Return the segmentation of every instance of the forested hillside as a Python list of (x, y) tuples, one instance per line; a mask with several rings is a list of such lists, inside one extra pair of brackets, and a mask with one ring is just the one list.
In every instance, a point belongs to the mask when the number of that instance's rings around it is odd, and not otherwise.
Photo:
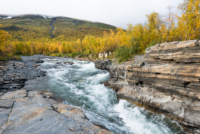
[(107, 25), (100, 23), (92, 23), (87, 21), (83, 21), (69, 18), (58, 17), (55, 21), (54, 25), (53, 38), (51, 36), (51, 25), (54, 19), (50, 18), (45, 18), (41, 16), (35, 16), (35, 18), (31, 18), (31, 16), (25, 16), (15, 17), (11, 19), (1, 19), (0, 22), (3, 26), (1, 29), (7, 31), (13, 37), (6, 41), (6, 48), (12, 48), (12, 53), (19, 54), (52, 54), (56, 53), (65, 54), (71, 53), (76, 55), (78, 54), (87, 55), (91, 54), (95, 57), (102, 52), (111, 52), (115, 51), (115, 55), (120, 61), (128, 60), (136, 54), (142, 54), (147, 47), (154, 45), (158, 43), (174, 41), (190, 40), (195, 39), (200, 39), (200, 0), (185, 0), (177, 7), (181, 15), (175, 14), (173, 7), (167, 7), (168, 11), (165, 15), (154, 12), (146, 15), (147, 19), (146, 23), (134, 24), (135, 25), (129, 24), (127, 30), (119, 28), (118, 27), (116, 31), (114, 26)]

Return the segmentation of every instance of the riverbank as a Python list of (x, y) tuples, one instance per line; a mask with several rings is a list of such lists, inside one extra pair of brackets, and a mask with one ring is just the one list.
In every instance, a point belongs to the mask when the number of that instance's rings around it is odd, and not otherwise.
[[(1, 78), (0, 85), (0, 133), (4, 134), (19, 133), (90, 133), (107, 134), (112, 133), (90, 122), (83, 111), (79, 108), (62, 103), (63, 100), (55, 96), (50, 92), (43, 89), (31, 90), (27, 88), (25, 83), (34, 79), (43, 78), (46, 74), (46, 72), (39, 69), (38, 67), (43, 63), (45, 58), (52, 59), (55, 57), (44, 56), (40, 55), (36, 55), (34, 56), (27, 56), (22, 57), (22, 60), (18, 61), (1, 62), (0, 71)], [(38, 90), (43, 90), (39, 92)]]
[(174, 42), (159, 44), (155, 46), (148, 48), (144, 56), (136, 57), (134, 62), (130, 65), (122, 64), (124, 65), (118, 65), (112, 64), (110, 60), (96, 61), (95, 64), (96, 68), (107, 70), (110, 72), (111, 79), (104, 84), (111, 87), (117, 92), (118, 97), (130, 100), (133, 102), (143, 106), (168, 115), (179, 120), (180, 124), (185, 127), (188, 133), (200, 133), (200, 123), (199, 125), (200, 120), (199, 116), (200, 102), (199, 80), (200, 78), (199, 71), (200, 55), (199, 57), (200, 49), (200, 43), (197, 39), (192, 41), (178, 42)]

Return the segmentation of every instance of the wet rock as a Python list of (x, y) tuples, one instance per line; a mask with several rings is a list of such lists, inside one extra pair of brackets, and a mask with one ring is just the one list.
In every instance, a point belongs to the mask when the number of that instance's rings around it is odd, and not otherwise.
[(56, 64), (61, 64), (61, 62), (56, 62)]
[[(39, 58), (40, 57), (36, 57), (32, 56), (33, 57), (29, 56), (32, 57), (27, 60), (30, 61), (37, 63), (44, 63), (44, 60)], [(43, 56), (44, 56), (44, 55), (43, 54)]]
[(74, 65), (73, 64), (75, 63), (71, 62), (67, 61), (69, 62), (64, 62), (64, 64)]
[(99, 73), (103, 74), (106, 74), (108, 72), (105, 71), (103, 71)]
[(39, 59), (34, 62), (38, 63), (44, 63), (44, 60)]
[(107, 60), (101, 61), (102, 60), (98, 60), (96, 61), (95, 62), (95, 67), (103, 70), (109, 70), (109, 66), (112, 64), (111, 60)]

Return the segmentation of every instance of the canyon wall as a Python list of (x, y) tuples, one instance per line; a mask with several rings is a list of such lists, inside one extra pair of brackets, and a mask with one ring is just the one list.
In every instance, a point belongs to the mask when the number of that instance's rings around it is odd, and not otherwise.
[(169, 115), (174, 118), (179, 120), (180, 124), (186, 128), (188, 133), (200, 133), (200, 66), (200, 41), (196, 40), (189, 40), (191, 41), (173, 42), (158, 44), (149, 48), (145, 50), (145, 55), (141, 56), (136, 56), (133, 63), (128, 65), (124, 64), (115, 65), (108, 60), (104, 61), (96, 61), (95, 64), (96, 68), (108, 70), (110, 73), (111, 79), (107, 82), (105, 84), (112, 87), (116, 91), (119, 98), (124, 98), (133, 101), (133, 102), (160, 112), (165, 113)]

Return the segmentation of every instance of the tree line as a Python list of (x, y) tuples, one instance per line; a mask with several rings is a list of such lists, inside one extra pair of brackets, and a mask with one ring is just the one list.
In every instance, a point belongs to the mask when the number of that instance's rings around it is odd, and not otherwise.
[(83, 39), (79, 39), (75, 41), (61, 41), (57, 40), (45, 39), (36, 40), (32, 39), (27, 41), (9, 40), (11, 38), (9, 34), (1, 29), (0, 34), (0, 55), (5, 57), (14, 54), (32, 55), (33, 54), (45, 54), (50, 55), (56, 53), (78, 53), (82, 54), (87, 55), (91, 54), (95, 56), (102, 52), (114, 52), (114, 50), (119, 57), (125, 54), (126, 56), (125, 60), (127, 60), (136, 54), (142, 54), (146, 48), (154, 45), (158, 43), (174, 41), (180, 41), (187, 40), (200, 39), (200, 0), (184, 0), (183, 3), (179, 4), (178, 9), (181, 13), (180, 16), (174, 13), (172, 7), (168, 7), (168, 12), (166, 15), (162, 15), (156, 12), (146, 15), (147, 21), (143, 24), (135, 24), (137, 25), (128, 24), (128, 28), (125, 30), (117, 27), (117, 32), (112, 30), (109, 32), (104, 32), (103, 37), (88, 36), (90, 35), (85, 36)]

